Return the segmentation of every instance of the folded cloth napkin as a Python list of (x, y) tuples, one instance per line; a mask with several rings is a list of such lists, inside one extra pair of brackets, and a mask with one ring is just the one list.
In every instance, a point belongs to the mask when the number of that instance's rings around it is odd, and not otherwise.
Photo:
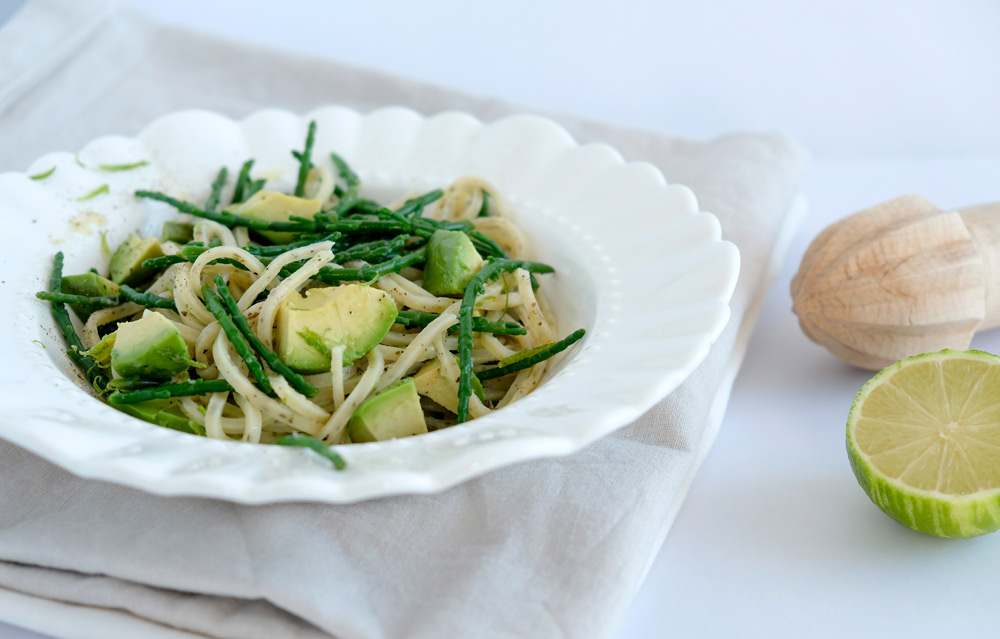
[[(165, 498), (105, 482), (79, 478), (13, 445), (0, 441), (0, 590), (93, 608), (111, 609), (148, 626), (147, 637), (163, 626), (219, 638), (600, 637), (613, 633), (663, 540), (700, 461), (714, 437), (759, 304), (767, 288), (805, 161), (804, 152), (781, 134), (735, 134), (704, 143), (553, 114), (579, 141), (602, 141), (617, 147), (627, 159), (652, 162), (672, 181), (692, 187), (703, 209), (719, 215), (725, 236), (739, 246), (744, 266), (732, 304), (732, 321), (703, 364), (682, 386), (633, 424), (569, 457), (528, 462), (493, 472), (436, 495), (385, 498), (347, 506), (296, 504), (246, 506), (199, 498)], [(48, 151), (79, 148), (95, 136), (114, 133), (132, 135), (153, 118), (181, 108), (208, 108), (237, 118), (267, 105), (304, 112), (334, 102), (363, 110), (398, 103), (428, 114), (457, 108), (488, 121), (524, 108), (314, 58), (224, 41), (157, 23), (128, 10), (113, 10), (105, 0), (34, 0), (0, 31), (0, 170), (24, 170), (32, 159)]]

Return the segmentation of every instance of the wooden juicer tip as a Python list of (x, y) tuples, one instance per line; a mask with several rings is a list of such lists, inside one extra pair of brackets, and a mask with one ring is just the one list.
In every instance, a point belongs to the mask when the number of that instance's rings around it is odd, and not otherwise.
[(944, 212), (919, 195), (906, 195), (857, 213), (827, 227), (812, 241), (791, 284), (793, 309), (805, 334), (846, 362), (867, 369), (879, 369), (912, 355), (948, 348), (966, 350), (975, 332), (1000, 325), (1000, 203)]

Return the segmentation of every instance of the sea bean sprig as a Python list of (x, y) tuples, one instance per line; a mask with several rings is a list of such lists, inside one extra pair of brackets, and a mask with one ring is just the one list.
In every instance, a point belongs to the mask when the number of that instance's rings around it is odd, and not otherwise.
[(276, 395), (265, 372), (261, 363), (234, 322), (232, 317), (228, 313), (219, 297), (207, 283), (201, 288), (207, 308), (219, 323), (224, 333), (246, 366), (256, 385), (269, 396), (275, 397)]
[(262, 230), (282, 232), (314, 232), (321, 230), (315, 221), (300, 221), (276, 222), (246, 217), (227, 212), (217, 212), (207, 211), (188, 202), (171, 197), (161, 192), (144, 190), (139, 190), (134, 193), (138, 197), (164, 202), (174, 207), (180, 212), (211, 220), (230, 228), (241, 226), (256, 230)]
[(222, 277), (217, 275), (214, 280), (218, 295), (237, 328), (253, 349), (267, 364), (271, 369), (284, 377), (295, 390), (309, 397), (315, 396), (318, 390), (306, 381), (304, 377), (294, 371), (283, 362), (274, 352), (267, 348), (251, 328), (246, 318), (239, 309), (237, 302)]
[(502, 361), (500, 366), (476, 372), (476, 376), (481, 380), (497, 378), (529, 368), (556, 355), (578, 341), (585, 335), (586, 331), (582, 328), (575, 331), (562, 340), (519, 353), (507, 360)]
[(316, 121), (311, 121), (308, 128), (304, 149), (302, 152), (292, 151), (292, 154), (300, 163), (294, 195), (301, 198), (304, 195), (305, 187), (309, 171), (313, 168), (313, 164), (311, 160), (312, 151), (315, 139), (316, 125)]
[(470, 280), (464, 289), (462, 301), (458, 312), (459, 328), (458, 342), (460, 375), (458, 393), (458, 403), (456, 423), (462, 423), (468, 419), (468, 404), (472, 393), (473, 363), (472, 352), (474, 343), (473, 330), (473, 312), (477, 296), (485, 291), (486, 282), (505, 273), (514, 271), (520, 268), (532, 273), (551, 273), (555, 270), (549, 265), (536, 262), (499, 258), (489, 258), (480, 270)]
[(233, 387), (223, 379), (208, 380), (204, 378), (177, 383), (169, 382), (150, 388), (124, 392), (116, 391), (107, 397), (110, 404), (132, 404), (155, 399), (167, 399), (175, 397), (197, 396), (221, 392), (234, 391)]
[[(524, 335), (528, 332), (524, 327), (516, 322), (492, 322), (483, 317), (475, 316), (473, 320), (473, 332), (487, 333), (507, 335)], [(417, 311), (399, 311), (396, 318), (395, 323), (410, 328), (423, 328), (430, 324), (440, 314)], [(460, 326), (456, 324), (447, 330), (450, 335), (458, 332)]]
[[(102, 367), (92, 358), (82, 354), (83, 345), (77, 333), (64, 303), (50, 301), (52, 315), (68, 346), (67, 353), (69, 357), (85, 374), (90, 382), (102, 394), (107, 387), (108, 379)], [(49, 282), (49, 289), (51, 293), (61, 292), (64, 256), (62, 252), (57, 252), (53, 261), (53, 266)]]
[(282, 446), (304, 447), (312, 450), (327, 459), (332, 463), (336, 470), (342, 470), (346, 467), (346, 463), (342, 457), (332, 448), (321, 440), (301, 433), (291, 433), (293, 434), (283, 436), (275, 440), (274, 444)]
[(177, 310), (174, 300), (146, 292), (141, 292), (126, 285), (120, 285), (119, 290), (119, 295), (90, 296), (58, 292), (42, 291), (36, 293), (37, 298), (55, 303), (68, 304), (90, 309), (110, 308), (127, 302), (131, 302), (147, 308), (163, 308)]

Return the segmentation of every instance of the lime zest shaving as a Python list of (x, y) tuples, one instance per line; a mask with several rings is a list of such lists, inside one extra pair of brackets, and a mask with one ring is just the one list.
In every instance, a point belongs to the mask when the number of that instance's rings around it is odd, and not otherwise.
[(112, 164), (101, 164), (97, 167), (103, 171), (111, 172), (126, 171), (131, 170), (149, 165), (149, 161), (144, 160), (133, 162), (134, 163)]
[(87, 201), (92, 199), (102, 194), (110, 194), (109, 184), (103, 184), (87, 194), (77, 198), (77, 201)]

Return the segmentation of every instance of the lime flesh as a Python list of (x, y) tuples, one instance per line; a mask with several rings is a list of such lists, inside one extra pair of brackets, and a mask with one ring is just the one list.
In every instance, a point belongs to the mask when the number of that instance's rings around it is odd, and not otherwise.
[(847, 425), (847, 448), (851, 466), (864, 491), (878, 507), (897, 521), (919, 532), (941, 537), (965, 538), (1000, 530), (1000, 357), (980, 351), (946, 351), (914, 356), (882, 370), (860, 390), (851, 409)]

